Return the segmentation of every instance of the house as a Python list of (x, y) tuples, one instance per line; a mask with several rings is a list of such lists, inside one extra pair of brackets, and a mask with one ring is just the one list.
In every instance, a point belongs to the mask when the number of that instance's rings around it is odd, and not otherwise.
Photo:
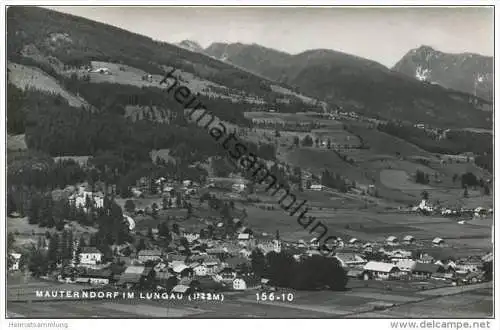
[(232, 190), (235, 192), (239, 192), (237, 193), (241, 192), (245, 191), (245, 190), (247, 187), (247, 185), (243, 183), (236, 183), (232, 184)]
[(423, 263), (417, 262), (411, 271), (411, 275), (413, 279), (423, 280), (431, 278), (431, 276), (439, 271), (439, 270), (444, 271), (443, 267), (441, 267), (438, 265), (431, 263)]
[(79, 255), (80, 260), (80, 264), (91, 264), (95, 265), (101, 263), (103, 255), (96, 247), (83, 247), (80, 254)]
[(236, 290), (245, 290), (247, 289), (247, 285), (245, 280), (242, 278), (238, 277), (233, 280), (233, 289)]
[(378, 262), (374, 261), (369, 261), (364, 267), (363, 278), (364, 280), (373, 279), (381, 279), (385, 280), (392, 279), (398, 279), (401, 275), (400, 269), (395, 265), (391, 263)]
[(111, 71), (108, 68), (104, 67), (100, 67), (102, 68), (97, 68), (93, 70), (88, 71), (91, 73), (96, 73), (108, 75), (111, 75)]
[(412, 255), (410, 251), (407, 251), (398, 249), (390, 252), (385, 253), (391, 258), (392, 261), (396, 261), (402, 259), (407, 259), (411, 258)]
[(393, 236), (389, 236), (386, 240), (386, 244), (390, 245), (394, 246), (392, 245), (396, 245), (398, 244), (398, 240), (397, 237)]
[(137, 253), (137, 258), (140, 262), (155, 261), (160, 260), (162, 256), (162, 252), (158, 250), (150, 250), (146, 249), (148, 250), (142, 250)]
[(191, 268), (193, 269), (195, 275), (200, 277), (207, 276), (208, 274), (208, 269), (206, 265), (202, 264), (199, 264)]
[(438, 237), (437, 237), (435, 238), (434, 238), (432, 242), (433, 246), (443, 246), (445, 242), (444, 241), (442, 238)]
[(424, 263), (432, 263), (436, 260), (433, 257), (427, 254), (424, 254), (419, 257), (418, 261)]
[(406, 244), (411, 244), (415, 243), (415, 238), (411, 235), (406, 235), (403, 239), (403, 243)]
[(120, 276), (117, 285), (129, 288), (145, 285), (152, 282), (155, 278), (155, 273), (152, 267), (138, 266), (128, 266), (125, 270)]
[(355, 266), (364, 265), (368, 262), (366, 260), (357, 254), (353, 253), (336, 253), (335, 258), (341, 263), (342, 267), (350, 267)]
[(356, 238), (352, 238), (347, 242), (350, 244), (354, 244), (358, 243), (358, 239)]
[(323, 191), (325, 187), (325, 186), (318, 184), (314, 184), (310, 186), (310, 190), (319, 191)]
[(397, 261), (396, 260), (395, 264), (401, 271), (406, 272), (411, 272), (417, 263), (417, 262), (411, 259), (401, 259)]
[(78, 208), (82, 208), (86, 213), (88, 210), (88, 208), (103, 208), (104, 204), (104, 195), (100, 192), (95, 193), (87, 191), (84, 186), (80, 186), (77, 192), (72, 195), (68, 198), (69, 203), (73, 205)]
[(88, 269), (84, 274), (81, 274), (74, 280), (78, 283), (88, 283), (94, 285), (105, 285), (109, 284), (112, 278), (112, 274), (111, 270), (107, 269), (103, 270)]
[(237, 238), (239, 242), (243, 242), (244, 243), (249, 242), (247, 241), (251, 238), (249, 233), (240, 233)]
[(229, 282), (231, 282), (236, 278), (237, 274), (235, 270), (229, 267), (225, 267), (225, 268), (219, 271), (217, 275), (218, 275), (221, 277), (222, 281)]
[(181, 285), (179, 284), (174, 287), (171, 292), (174, 293), (181, 294), (185, 295), (184, 294), (188, 295), (194, 291), (190, 286), (185, 285)]
[(479, 271), (482, 267), (482, 261), (480, 260), (468, 259), (470, 260), (460, 260), (456, 265), (456, 271), (461, 272), (475, 272)]
[(8, 269), (14, 271), (19, 270), (20, 266), (20, 260), (22, 256), (20, 253), (17, 253), (13, 252), (9, 254), (10, 260), (11, 258), (12, 263), (11, 267)]

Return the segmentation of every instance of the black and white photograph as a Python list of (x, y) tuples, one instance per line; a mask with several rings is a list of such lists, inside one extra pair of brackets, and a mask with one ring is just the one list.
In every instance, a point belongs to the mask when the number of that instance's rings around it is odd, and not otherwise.
[[(483, 6), (427, 6), (423, 0), (421, 6), (312, 6), (172, 5), (109, 2), (105, 5), (66, 2), (3, 6), (5, 29), (3, 106), (5, 188), (2, 230), (4, 322), (8, 327), (71, 328), (71, 319), (122, 319), (274, 319), (384, 319), (379, 329), (493, 329), (496, 321), (494, 290), (494, 98), (495, 7), (486, 1)], [(95, 329), (112, 327), (95, 322)]]

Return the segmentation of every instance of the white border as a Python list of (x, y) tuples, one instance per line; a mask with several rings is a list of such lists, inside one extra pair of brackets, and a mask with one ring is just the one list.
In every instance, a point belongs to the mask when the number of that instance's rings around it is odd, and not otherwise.
[[(92, 327), (96, 329), (109, 328), (134, 329), (146, 327), (156, 329), (168, 327), (189, 327), (227, 329), (239, 328), (243, 329), (259, 327), (269, 328), (274, 327), (279, 329), (290, 328), (298, 328), (305, 329), (318, 326), (333, 327), (340, 330), (347, 329), (390, 329), (390, 322), (399, 319), (308, 319), (268, 320), (264, 319), (250, 320), (233, 320), (229, 319), (215, 320), (177, 319), (115, 319), (111, 320), (99, 319), (72, 319), (70, 320), (54, 320), (58, 322), (67, 322), (70, 329), (78, 329), (87, 330)], [(3, 7), (0, 15), (3, 35), (5, 35), (5, 5), (69, 6), (79, 5), (92, 6), (157, 6), (161, 5), (184, 6), (219, 5), (234, 6), (311, 6), (311, 3), (304, 1), (292, 1), (276, 0), (271, 2), (263, 0), (245, 1), (213, 1), (209, 3), (203, 0), (195, 1), (166, 1), (49, 1), (41, 3), (40, 1), (2, 1)], [(340, 6), (344, 7), (359, 6), (373, 7), (390, 6), (417, 6), (421, 7), (432, 6), (458, 7), (463, 6), (489, 6), (494, 5), (496, 1), (476, 1), (467, 0), (451, 2), (434, 0), (420, 1), (409, 0), (391, 1), (354, 1), (339, 0), (335, 1), (315, 1), (313, 6)], [(1, 174), (0, 181), (2, 186), (0, 202), (2, 209), (0, 231), (1, 242), (0, 247), (0, 278), (3, 286), (5, 282), (5, 219), (5, 157), (1, 156), (0, 161)], [(4, 86), (6, 70), (5, 52), (2, 51), (0, 56), (1, 68), (1, 81), (0, 85), (2, 117), (0, 150), (4, 156), (6, 150), (5, 138), (5, 86)], [(5, 299), (4, 286), (0, 289), (0, 316), (2, 329), (9, 329), (9, 319), (5, 320)], [(494, 293), (495, 297), (494, 302), (496, 319), (491, 319), (492, 328), (499, 328), (499, 307), (496, 300), (498, 289), (495, 284)], [(496, 134), (494, 134), (495, 140), (495, 165), (498, 160), (497, 156), (500, 151), (500, 147), (496, 143)], [(499, 54), (497, 41), (498, 31), (495, 23), (495, 54)], [(495, 100), (498, 95), (498, 81), (496, 73), (495, 76)], [(499, 281), (499, 276), (495, 262), (495, 283)], [(496, 208), (499, 197), (494, 194)], [(497, 124), (494, 120), (494, 132), (497, 133)], [(495, 255), (498, 255), (498, 246), (495, 246)], [(495, 6), (495, 19), (499, 10)], [(443, 320), (438, 321), (458, 321), (453, 319)], [(494, 179), (496, 188), (499, 180)], [(26, 319), (26, 321), (38, 321), (34, 319)], [(462, 321), (481, 321), (481, 320), (463, 320)], [(416, 319), (415, 322), (419, 323), (421, 320)], [(5, 51), (5, 38), (3, 43)], [(497, 66), (495, 60), (495, 73)], [(45, 322), (50, 320), (40, 320)]]

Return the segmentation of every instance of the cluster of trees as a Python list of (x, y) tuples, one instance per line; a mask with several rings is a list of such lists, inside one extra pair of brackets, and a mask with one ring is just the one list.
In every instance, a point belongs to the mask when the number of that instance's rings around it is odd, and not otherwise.
[[(478, 187), (482, 188), (485, 195), (490, 195), (490, 188), (487, 182), (486, 182), (481, 178), (478, 179), (473, 173), (469, 172), (462, 174), (460, 178), (461, 180), (461, 184), (462, 188), (467, 189), (467, 187), (472, 187), (475, 189)], [(464, 194), (465, 196), (465, 191)]]
[(429, 174), (422, 172), (424, 171), (418, 170), (417, 170), (415, 174), (415, 179), (417, 183), (424, 184), (428, 184), (430, 181)]
[(116, 243), (120, 244), (131, 239), (130, 238), (127, 225), (124, 222), (121, 207), (108, 197), (104, 197), (104, 203), (103, 207), (97, 207), (90, 198), (87, 198), (85, 210), (81, 207), (77, 207), (65, 198), (54, 200), (51, 193), (43, 193), (35, 189), (16, 187), (7, 192), (7, 204), (8, 212), (18, 212), (23, 216), (27, 216), (30, 224), (36, 224), (40, 227), (55, 228), (60, 231), (64, 229), (65, 221), (76, 221), (82, 225), (91, 226), (97, 224), (99, 225), (99, 235), (110, 244)]
[(346, 272), (339, 263), (337, 259), (320, 256), (313, 256), (298, 262), (289, 254), (282, 252), (281, 253), (271, 252), (264, 256), (264, 255), (259, 249), (252, 251), (251, 258), (252, 269), (258, 277), (264, 277), (269, 279), (276, 285), (282, 287), (287, 287), (299, 290), (315, 290), (320, 289), (341, 290), (345, 290), (348, 280)]
[(344, 193), (348, 191), (349, 187), (344, 178), (342, 178), (340, 174), (331, 173), (327, 170), (326, 169), (322, 172), (321, 179), (321, 184), (327, 187), (332, 188), (340, 190), (339, 191)]

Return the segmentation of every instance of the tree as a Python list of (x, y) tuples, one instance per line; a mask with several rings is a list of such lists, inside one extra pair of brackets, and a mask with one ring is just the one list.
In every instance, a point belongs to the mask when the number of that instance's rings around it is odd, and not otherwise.
[(313, 146), (314, 142), (311, 136), (307, 135), (303, 138), (302, 142), (302, 146), (309, 147)]
[(293, 141), (293, 145), (296, 147), (298, 147), (300, 142), (300, 140), (298, 136), (294, 136)]
[(296, 289), (310, 290), (328, 288), (331, 290), (344, 290), (348, 280), (345, 270), (341, 266), (338, 260), (321, 256), (313, 256), (296, 264), (294, 276), (293, 287)]
[(48, 264), (51, 269), (55, 267), (55, 266), (60, 260), (60, 254), (59, 250), (60, 246), (60, 241), (59, 236), (56, 232), (52, 237), (49, 243), (47, 259)]
[(15, 237), (14, 233), (10, 232), (9, 232), (7, 236), (7, 252), (11, 252), (13, 250), (15, 241)]
[(489, 196), (490, 194), (490, 189), (488, 185), (486, 184), (485, 183), (483, 190), (484, 188), (484, 195)]
[(137, 250), (140, 251), (145, 249), (146, 247), (145, 241), (142, 237), (139, 241), (138, 245), (137, 246)]
[(466, 188), (464, 187), (469, 186), (476, 187), (478, 184), (478, 180), (476, 176), (472, 173), (471, 172), (467, 172), (461, 176), (461, 180), (462, 188)]
[(153, 203), (152, 206), (152, 215), (155, 219), (158, 215), (158, 212), (159, 208), (157, 203)]
[(28, 268), (32, 275), (36, 277), (39, 277), (48, 273), (49, 269), (49, 261), (42, 251), (38, 250), (36, 250), (30, 255), (28, 263)]
[(177, 223), (174, 223), (172, 226), (172, 230), (176, 235), (180, 235), (180, 231), (179, 227)]
[(421, 192), (421, 196), (423, 200), (428, 200), (429, 198), (429, 194), (428, 192), (424, 190), (424, 191)]
[(151, 227), (148, 228), (148, 232), (147, 234), (148, 238), (153, 239), (154, 235), (153, 237), (153, 232)]
[(466, 185), (464, 189), (463, 196), (464, 198), (468, 198), (469, 196), (468, 189)]
[(126, 200), (124, 207), (125, 209), (128, 213), (132, 213), (134, 212), (136, 207), (134, 202), (133, 201), (129, 199), (130, 200)]
[(258, 278), (263, 277), (266, 272), (266, 260), (264, 255), (260, 249), (256, 249), (252, 251), (251, 256), (250, 255), (252, 269), (255, 274)]
[(168, 237), (170, 236), (170, 232), (168, 226), (166, 222), (162, 222), (162, 223), (158, 225), (158, 235), (161, 237)]

